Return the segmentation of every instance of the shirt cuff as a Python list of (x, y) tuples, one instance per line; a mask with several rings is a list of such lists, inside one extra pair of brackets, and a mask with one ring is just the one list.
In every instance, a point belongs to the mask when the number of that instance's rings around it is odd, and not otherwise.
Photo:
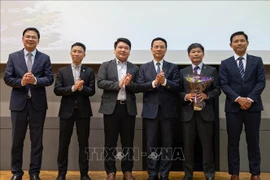
[(189, 94), (186, 94), (184, 98), (184, 101), (187, 101), (186, 96)]
[(72, 92), (75, 92), (74, 85), (71, 87)]
[(251, 101), (253, 104), (254, 100), (248, 97), (246, 98)]
[(34, 85), (37, 85), (37, 81), (36, 77), (34, 77), (35, 79)]
[(77, 90), (82, 91), (83, 87), (83, 86), (79, 89)]
[(152, 87), (155, 88), (156, 88), (155, 83), (154, 85), (154, 81), (152, 81)]
[(167, 82), (167, 80), (166, 78), (163, 84), (160, 85), (165, 86), (166, 86)]
[(234, 102), (238, 102), (236, 101), (241, 97), (239, 96), (234, 100)]

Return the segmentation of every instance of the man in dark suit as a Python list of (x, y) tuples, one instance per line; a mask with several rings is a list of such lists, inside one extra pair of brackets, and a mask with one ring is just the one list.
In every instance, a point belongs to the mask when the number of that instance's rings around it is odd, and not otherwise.
[(169, 172), (171, 167), (172, 153), (173, 119), (178, 116), (177, 101), (177, 93), (179, 90), (179, 71), (177, 65), (166, 61), (163, 59), (166, 53), (167, 47), (167, 41), (164, 39), (159, 37), (152, 40), (151, 45), (151, 51), (153, 56), (153, 60), (145, 64), (141, 65), (138, 79), (139, 89), (143, 94), (143, 105), (142, 114), (144, 125), (144, 130), (146, 139), (147, 157), (147, 169), (149, 176), (148, 180), (154, 180), (158, 179), (158, 175), (160, 172), (160, 179), (165, 180), (169, 179)]
[(31, 28), (24, 29), (22, 40), (24, 45), (24, 49), (10, 54), (6, 67), (6, 70), (4, 76), (4, 80), (7, 85), (12, 87), (10, 103), (12, 126), (12, 138), (11, 161), (11, 168), (13, 175), (12, 180), (21, 180), (24, 173), (22, 169), (23, 159), (22, 161), (23, 150), (23, 146), (28, 124), (29, 124), (31, 144), (31, 156), (29, 173), (30, 177), (30, 180), (40, 180), (39, 175), (41, 167), (43, 146), (42, 144), (43, 130), (47, 107), (47, 100), (45, 87), (50, 85), (54, 82), (51, 66), (50, 57), (36, 49), (40, 38), (40, 32), (35, 28)]
[[(203, 153), (203, 168), (205, 176), (207, 180), (214, 180), (215, 172), (213, 150), (213, 146), (214, 122), (216, 118), (214, 115), (214, 100), (221, 94), (220, 88), (219, 79), (217, 70), (213, 67), (206, 65), (202, 62), (204, 55), (204, 48), (201, 44), (197, 43), (193, 43), (187, 49), (189, 57), (192, 63), (192, 65), (180, 70), (181, 88), (180, 97), (183, 102), (181, 112), (181, 119), (183, 122), (184, 151), (184, 167), (185, 175), (183, 180), (193, 180), (193, 169), (194, 145), (196, 136), (198, 135), (201, 142)], [(213, 79), (212, 83), (202, 92), (195, 93), (190, 91), (189, 82), (185, 79), (187, 75), (191, 75), (194, 74), (194, 76), (199, 75), (209, 77)], [(196, 100), (200, 102), (204, 101), (205, 105), (201, 111), (195, 111), (193, 103)]]
[(228, 160), (229, 174), (231, 174), (231, 180), (238, 180), (240, 167), (239, 156), (239, 142), (243, 124), (245, 125), (245, 129), (247, 145), (249, 165), (251, 176), (251, 180), (260, 180), (260, 162), (259, 133), (261, 117), (261, 111), (263, 110), (263, 106), (261, 98), (261, 94), (264, 90), (266, 81), (265, 78), (265, 72), (263, 62), (261, 58), (256, 56), (250, 55), (246, 53), (247, 47), (249, 43), (247, 35), (243, 31), (239, 31), (232, 34), (230, 38), (230, 45), (234, 52), (234, 56), (222, 61), (220, 68), (220, 75), (221, 89), (226, 95), (225, 109), (227, 126), (228, 142)]
[(90, 118), (92, 115), (92, 111), (89, 96), (93, 96), (95, 93), (95, 77), (93, 69), (87, 67), (81, 64), (82, 61), (85, 56), (86, 46), (78, 41), (71, 46), (71, 51), (70, 53), (72, 61), (71, 65), (66, 66), (59, 69), (57, 75), (55, 83), (54, 93), (58, 96), (62, 96), (59, 112), (60, 124), (59, 142), (58, 157), (58, 176), (56, 180), (65, 180), (67, 171), (68, 163), (68, 150), (73, 130), (74, 123), (76, 123), (76, 130), (78, 138), (79, 148), (79, 163), (81, 178), (81, 180), (90, 180), (88, 173), (89, 168), (88, 157), (89, 152), (88, 149), (88, 144), (90, 124)]
[(101, 104), (99, 112), (103, 114), (104, 120), (105, 143), (104, 158), (105, 168), (107, 175), (107, 180), (115, 180), (116, 176), (116, 168), (115, 163), (116, 151), (116, 147), (119, 134), (120, 134), (122, 147), (122, 152), (119, 152), (124, 156), (121, 160), (121, 166), (124, 176), (124, 180), (131, 180), (135, 179), (132, 174), (133, 164), (133, 144), (134, 138), (135, 116), (137, 115), (136, 98), (135, 93), (137, 92), (136, 85), (136, 80), (139, 69), (137, 66), (128, 61), (131, 47), (131, 42), (125, 38), (118, 38), (114, 45), (114, 49), (115, 59), (102, 63), (98, 71), (97, 82), (98, 87), (103, 90)]

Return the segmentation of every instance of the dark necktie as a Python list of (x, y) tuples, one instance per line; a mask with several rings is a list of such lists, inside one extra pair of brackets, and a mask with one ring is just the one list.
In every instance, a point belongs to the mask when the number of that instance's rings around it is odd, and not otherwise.
[(27, 65), (28, 71), (32, 71), (32, 53), (28, 53), (27, 56)]
[(198, 72), (199, 66), (195, 66), (193, 70), (194, 75), (198, 75)]
[(243, 57), (239, 57), (238, 59), (239, 61), (238, 68), (242, 79), (243, 79), (245, 74), (243, 62), (242, 60), (245, 59)]
[(160, 63), (158, 62), (156, 63), (157, 67), (157, 74), (161, 73), (160, 72)]

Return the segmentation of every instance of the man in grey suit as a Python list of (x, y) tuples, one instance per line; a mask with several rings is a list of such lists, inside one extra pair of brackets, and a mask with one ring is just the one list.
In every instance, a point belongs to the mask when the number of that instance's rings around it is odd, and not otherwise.
[(135, 179), (132, 174), (133, 162), (133, 142), (134, 138), (135, 116), (137, 115), (136, 98), (135, 94), (137, 91), (136, 84), (136, 80), (139, 69), (137, 66), (128, 61), (131, 47), (131, 42), (125, 38), (118, 38), (114, 45), (114, 49), (115, 59), (102, 63), (98, 71), (97, 80), (97, 84), (100, 89), (103, 89), (101, 104), (99, 112), (103, 114), (104, 120), (105, 143), (104, 158), (105, 168), (107, 175), (107, 180), (115, 180), (116, 176), (115, 155), (116, 157), (116, 147), (119, 134), (121, 138), (122, 150), (123, 157), (121, 161), (121, 166), (124, 177), (125, 180), (131, 180)]
[(47, 103), (46, 92), (45, 87), (51, 85), (54, 80), (51, 68), (51, 62), (49, 56), (37, 50), (36, 48), (39, 42), (40, 36), (39, 30), (31, 27), (24, 30), (22, 40), (24, 45), (24, 49), (10, 54), (8, 60), (4, 76), (4, 80), (7, 85), (12, 87), (10, 103), (12, 126), (12, 138), (11, 161), (11, 168), (13, 175), (12, 180), (21, 180), (24, 173), (22, 169), (23, 159), (23, 146), (28, 124), (29, 125), (31, 144), (31, 156), (29, 173), (30, 177), (30, 180), (40, 180), (39, 175), (41, 167), (43, 146), (42, 143), (44, 122), (46, 117)]
[[(180, 97), (183, 101), (181, 112), (181, 119), (183, 122), (184, 150), (184, 167), (185, 175), (183, 180), (193, 180), (193, 168), (194, 146), (196, 136), (198, 135), (202, 145), (203, 153), (203, 168), (206, 180), (214, 180), (215, 172), (214, 162), (213, 147), (214, 122), (217, 117), (214, 116), (215, 112), (214, 107), (214, 100), (219, 96), (221, 92), (219, 83), (219, 79), (217, 70), (213, 67), (206, 65), (202, 62), (204, 55), (204, 48), (201, 44), (197, 43), (193, 43), (187, 49), (189, 57), (192, 63), (192, 65), (180, 70), (181, 88)], [(192, 75), (194, 72), (194, 76), (199, 75), (213, 78), (213, 82), (202, 92), (196, 93), (190, 92), (189, 85), (185, 78), (188, 75)], [(193, 105), (196, 96), (198, 102), (204, 101), (205, 105), (201, 111), (195, 111)]]
[(81, 178), (81, 180), (90, 180), (90, 177), (88, 175), (89, 166), (88, 157), (89, 152), (88, 149), (88, 144), (90, 125), (90, 118), (92, 115), (92, 111), (89, 97), (95, 95), (95, 77), (93, 69), (87, 67), (81, 64), (82, 61), (85, 56), (86, 46), (78, 41), (71, 46), (71, 50), (70, 54), (72, 59), (71, 65), (66, 66), (59, 69), (56, 78), (55, 84), (54, 91), (57, 96), (62, 96), (59, 112), (60, 122), (59, 144), (58, 155), (58, 176), (56, 180), (65, 180), (67, 171), (68, 163), (68, 150), (73, 130), (74, 123), (76, 123), (76, 131), (78, 136), (79, 150), (79, 163)]
[(179, 75), (179, 71), (177, 65), (164, 60), (167, 49), (167, 42), (164, 38), (159, 37), (152, 40), (151, 45), (151, 51), (153, 55), (153, 60), (142, 65), (141, 65), (139, 74), (138, 83), (139, 89), (143, 94), (143, 105), (142, 114), (146, 139), (147, 157), (147, 169), (149, 176), (148, 180), (157, 180), (160, 173), (160, 180), (165, 180), (169, 179), (169, 172), (171, 167), (172, 159), (173, 133), (173, 119), (178, 117), (177, 95), (179, 90), (179, 84), (180, 80)]

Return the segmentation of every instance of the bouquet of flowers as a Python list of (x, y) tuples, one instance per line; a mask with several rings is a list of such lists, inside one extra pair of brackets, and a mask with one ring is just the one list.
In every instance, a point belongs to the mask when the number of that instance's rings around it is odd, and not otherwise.
[(205, 103), (204, 101), (200, 101), (197, 99), (197, 95), (198, 93), (202, 93), (211, 83), (213, 80), (213, 78), (212, 77), (208, 77), (201, 75), (186, 75), (185, 78), (188, 83), (190, 92), (196, 94), (193, 102), (193, 106), (195, 111), (201, 111), (205, 105)]

